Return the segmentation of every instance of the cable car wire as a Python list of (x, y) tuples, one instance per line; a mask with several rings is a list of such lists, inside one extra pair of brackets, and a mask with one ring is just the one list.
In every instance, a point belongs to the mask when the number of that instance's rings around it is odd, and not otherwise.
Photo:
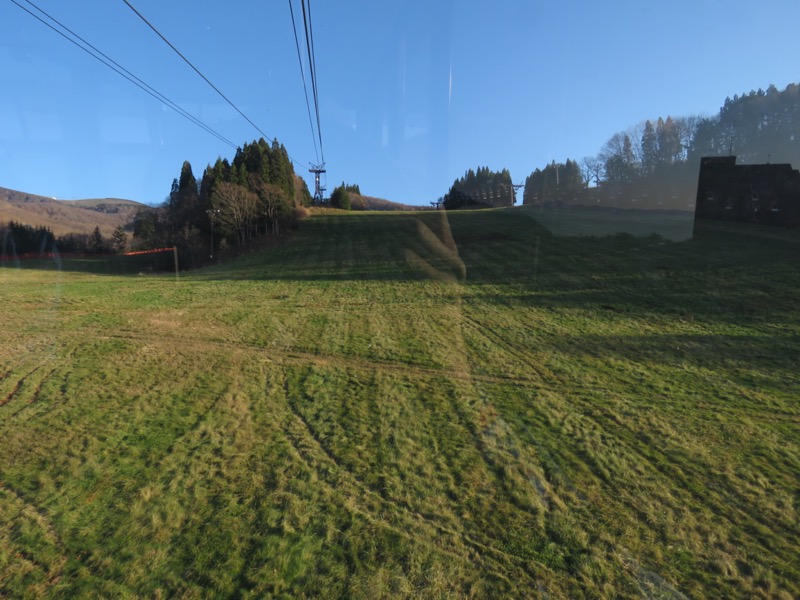
[(91, 56), (129, 81), (191, 122), (235, 149), (236, 145), (214, 129), (204, 123), (138, 77), (59, 21), (30, 0), (25, 1), (64, 30), (82, 42), (85, 46), (70, 37), (15, 0), (11, 0), (11, 2), (52, 30)]
[[(272, 143), (275, 141), (265, 133), (246, 115), (196, 67), (153, 25), (127, 0), (122, 1), (183, 60), (188, 65), (241, 116), (265, 138), (268, 142)], [(287, 151), (287, 155), (291, 161), (299, 167), (301, 167), (300, 163), (292, 158)]]
[(309, 10), (306, 9), (306, 0), (301, 0), (301, 5), (303, 16), (304, 27), (305, 33), (311, 83), (314, 100), (317, 123), (317, 132), (320, 143), (320, 155), (324, 164), (324, 151), (322, 145), (322, 141), (319, 110), (319, 102), (316, 75), (315, 57), (313, 50), (312, 34), (310, 27), (310, 0), (309, 1)]
[(293, 8), (293, 4), (292, 0), (289, 0), (289, 5), (293, 31), (295, 41), (301, 76), (305, 97), (309, 121), (317, 162), (319, 162), (319, 152), (317, 148), (316, 134), (314, 129), (314, 125), (309, 102), (308, 92), (308, 88), (305, 76), (305, 71), (302, 60), (297, 32), (296, 23)]
[[(322, 149), (321, 123), (320, 118), (317, 83), (316, 55), (315, 50), (313, 31), (313, 23), (311, 15), (311, 0), (307, 0), (308, 4), (308, 17), (311, 49), (311, 53), (313, 61), (314, 79), (313, 85), (316, 102), (317, 130), (319, 135), (320, 147)], [(323, 164), (324, 162), (324, 154), (323, 156)]]

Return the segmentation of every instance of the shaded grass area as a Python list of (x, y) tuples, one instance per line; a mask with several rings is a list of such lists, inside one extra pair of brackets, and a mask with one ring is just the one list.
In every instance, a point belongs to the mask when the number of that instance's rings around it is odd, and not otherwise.
[(512, 209), (450, 214), (449, 223), (466, 278), (445, 245), (426, 243), (426, 231), (447, 237), (441, 214), (317, 214), (285, 245), (182, 276), (129, 276), (54, 269), (0, 269), (0, 422), (0, 595), (19, 597), (523, 597), (786, 597), (799, 596), (800, 381), (795, 364), (800, 348), (798, 244), (725, 230), (679, 244), (654, 237), (558, 238)]
[(687, 210), (618, 209), (609, 207), (591, 206), (546, 206), (526, 205), (515, 208), (516, 214), (534, 219), (554, 234), (560, 236), (584, 237), (591, 236), (600, 237), (618, 234), (627, 234), (640, 237), (656, 234), (666, 239), (678, 242), (692, 239), (694, 219), (693, 203)]

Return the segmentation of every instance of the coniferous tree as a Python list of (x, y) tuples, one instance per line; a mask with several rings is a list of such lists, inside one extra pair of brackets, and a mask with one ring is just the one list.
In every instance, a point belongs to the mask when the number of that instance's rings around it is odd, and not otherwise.
[(536, 168), (526, 179), (523, 195), (523, 204), (532, 204), (532, 203), (571, 200), (575, 198), (585, 189), (586, 185), (582, 171), (577, 162), (567, 158), (566, 163), (557, 163), (553, 161), (543, 169)]
[(630, 138), (626, 133), (623, 138), (623, 145), (620, 153), (613, 155), (606, 160), (605, 171), (607, 181), (619, 185), (629, 184), (635, 179), (637, 171), (637, 167)]
[(495, 173), (487, 167), (480, 167), (475, 171), (469, 169), (462, 178), (456, 180), (448, 192), (443, 198), (443, 206), (449, 210), (465, 207), (473, 206), (494, 207), (509, 206), (513, 205), (513, 191), (510, 173), (507, 168)]
[(666, 120), (659, 118), (656, 128), (656, 135), (658, 146), (658, 166), (668, 166), (673, 164), (678, 158), (681, 152), (680, 135), (677, 125), (669, 115)]
[(641, 172), (644, 176), (648, 176), (654, 172), (658, 159), (658, 142), (655, 130), (650, 120), (646, 120), (641, 142), (642, 166)]
[(180, 177), (174, 180), (169, 197), (161, 207), (144, 211), (138, 215), (134, 224), (134, 233), (136, 246), (157, 247), (176, 245), (185, 258), (181, 259), (182, 264), (195, 264), (197, 257), (205, 254), (211, 241), (212, 227), (215, 248), (222, 239), (233, 244), (245, 243), (255, 236), (263, 234), (276, 234), (293, 219), (293, 209), (296, 205), (311, 204), (311, 197), (305, 182), (295, 174), (292, 162), (284, 146), (274, 139), (271, 144), (262, 138), (238, 148), (232, 161), (220, 158), (204, 170), (199, 186), (188, 161), (183, 164)]
[(343, 181), (342, 185), (336, 187), (333, 191), (330, 199), (331, 207), (347, 210), (351, 210), (352, 207), (351, 202), (350, 193)]
[(91, 253), (97, 254), (101, 254), (105, 252), (107, 248), (106, 242), (101, 233), (99, 226), (96, 226), (91, 235), (89, 241), (89, 249)]
[(186, 160), (182, 167), (179, 179), (174, 181), (170, 195), (168, 209), (170, 227), (173, 232), (177, 233), (195, 225), (199, 219), (199, 198), (197, 182), (193, 174), (191, 164)]
[(36, 227), (16, 222), (12, 220), (5, 226), (0, 228), (0, 242), (2, 246), (0, 254), (42, 254), (54, 251), (55, 237), (50, 229), (42, 226)]
[(800, 161), (800, 84), (790, 84), (781, 92), (772, 84), (766, 91), (760, 90), (727, 98), (717, 115), (699, 122), (691, 142), (689, 160), (696, 163), (703, 156), (735, 154), (741, 163), (778, 162), (787, 162), (797, 166)]
[(136, 241), (137, 247), (144, 249), (152, 249), (159, 248), (170, 245), (170, 238), (166, 221), (166, 208), (164, 206), (145, 209), (138, 212), (134, 219), (133, 226), (133, 235)]
[(111, 246), (113, 251), (118, 254), (122, 254), (126, 250), (127, 246), (127, 235), (124, 230), (122, 226), (118, 226), (112, 234), (111, 242)]

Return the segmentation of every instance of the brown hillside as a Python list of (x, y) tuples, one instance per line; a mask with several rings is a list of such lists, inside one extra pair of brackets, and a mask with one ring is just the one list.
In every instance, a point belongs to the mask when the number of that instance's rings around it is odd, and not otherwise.
[(8, 189), (0, 187), (0, 222), (15, 221), (36, 227), (42, 226), (50, 229), (57, 236), (69, 233), (91, 233), (95, 227), (99, 227), (104, 236), (110, 236), (114, 229), (120, 225), (124, 227), (132, 223), (135, 214), (147, 206), (134, 201), (117, 199), (91, 199), (71, 201), (65, 201)]
[(351, 194), (351, 200), (352, 208), (356, 210), (383, 211), (413, 211), (420, 210), (424, 207), (403, 204), (371, 196)]

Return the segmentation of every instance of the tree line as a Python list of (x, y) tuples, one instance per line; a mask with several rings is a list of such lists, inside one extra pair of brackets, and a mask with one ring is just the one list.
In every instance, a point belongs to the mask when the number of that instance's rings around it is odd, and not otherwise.
[(523, 204), (530, 204), (542, 199), (554, 197), (560, 194), (576, 195), (582, 193), (586, 185), (581, 169), (577, 162), (567, 159), (565, 163), (557, 163), (553, 161), (543, 169), (536, 168), (526, 179), (523, 194)]
[(350, 210), (354, 208), (360, 209), (363, 206), (356, 206), (356, 199), (360, 200), (361, 193), (360, 188), (357, 184), (348, 184), (344, 182), (333, 190), (330, 197), (330, 207), (346, 210)]
[(480, 167), (476, 170), (469, 169), (461, 178), (456, 179), (450, 189), (438, 202), (448, 210), (475, 207), (497, 207), (512, 206), (514, 202), (514, 195), (511, 176), (506, 168), (498, 172), (492, 171), (487, 167)]
[(179, 177), (174, 180), (169, 196), (162, 205), (141, 212), (135, 219), (134, 231), (137, 247), (144, 249), (174, 246), (178, 248), (182, 264), (197, 266), (221, 249), (241, 247), (266, 236), (277, 236), (295, 223), (298, 217), (298, 207), (311, 205), (312, 199), (304, 180), (295, 174), (293, 166), (285, 147), (276, 140), (269, 144), (263, 138), (238, 148), (232, 162), (219, 157), (214, 164), (206, 167), (198, 183), (188, 160), (183, 163)]
[(587, 187), (593, 183), (594, 189), (577, 198), (595, 203), (612, 203), (618, 206), (623, 202), (647, 208), (691, 209), (695, 198), (700, 159), (704, 156), (737, 155), (739, 163), (787, 162), (797, 166), (800, 160), (800, 86), (791, 83), (781, 92), (773, 84), (765, 91), (761, 89), (727, 98), (717, 114), (711, 117), (688, 116), (659, 118), (642, 122), (612, 136), (596, 156), (583, 158), (581, 169)]
[(110, 238), (103, 236), (98, 226), (91, 234), (75, 233), (69, 233), (56, 237), (48, 227), (40, 226), (33, 226), (13, 221), (4, 224), (0, 222), (0, 252), (3, 256), (34, 255), (45, 255), (53, 253), (70, 254), (102, 255), (107, 254), (120, 254), (126, 251), (128, 243), (128, 237), (122, 226), (117, 227)]
[[(667, 116), (644, 121), (614, 134), (595, 156), (586, 157), (580, 161), (568, 158), (565, 162), (554, 162), (534, 170), (525, 180), (522, 204), (575, 204), (625, 207), (691, 210), (695, 199), (700, 157), (736, 154), (740, 163), (788, 162), (797, 167), (800, 163), (800, 85), (790, 84), (781, 92), (774, 86), (727, 98), (717, 114), (711, 117), (687, 116), (679, 117)], [(470, 170), (454, 182), (447, 194), (434, 203), (448, 208), (510, 206), (514, 200), (510, 190), (511, 179), (507, 170), (495, 172), (483, 167), (475, 171)]]

